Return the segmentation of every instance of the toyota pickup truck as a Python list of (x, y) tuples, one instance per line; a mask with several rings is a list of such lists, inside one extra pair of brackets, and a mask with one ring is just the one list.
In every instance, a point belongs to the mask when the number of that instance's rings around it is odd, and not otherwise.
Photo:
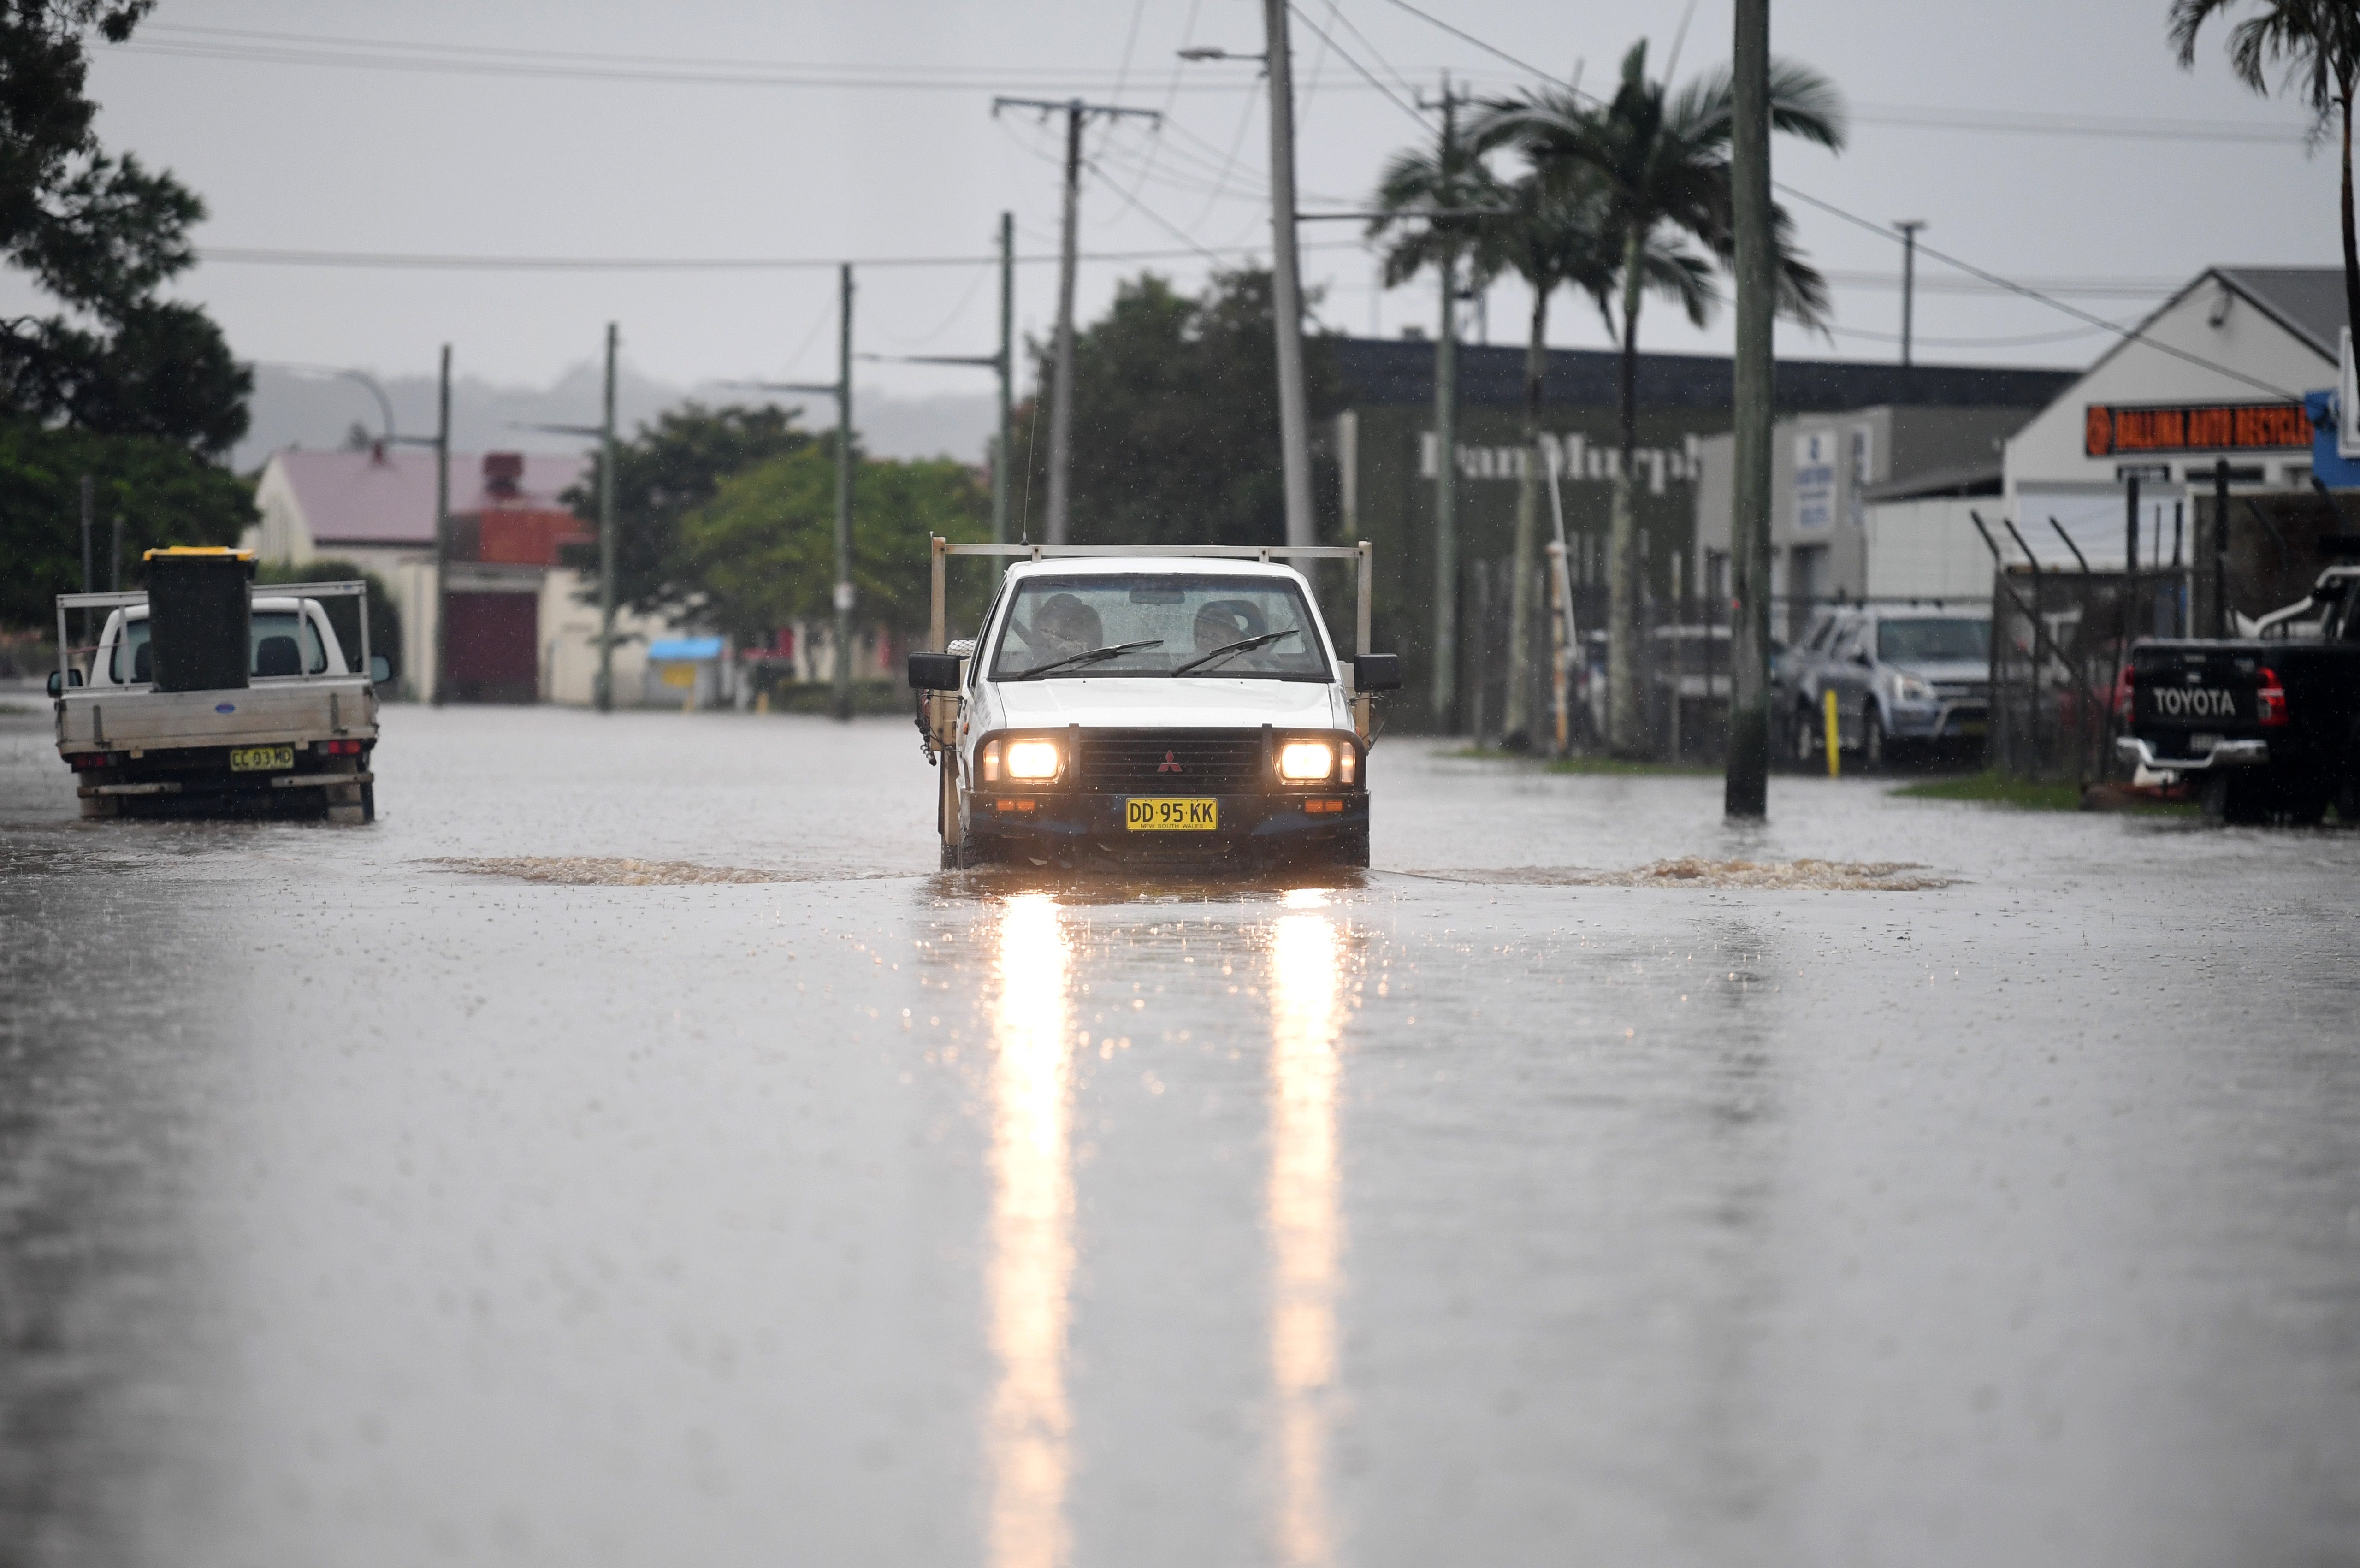
[(2117, 685), (2117, 711), (2126, 731), (2116, 742), (2119, 758), (2136, 769), (2195, 784), (2208, 817), (2234, 823), (2316, 824), (2333, 803), (2344, 821), (2360, 820), (2360, 566), (2342, 565), (2323, 572), (2309, 596), (2251, 624), (2252, 636), (2233, 640), (2158, 640), (2136, 642)]
[[(343, 824), (374, 819), (372, 754), (378, 735), (376, 682), (387, 677), (386, 661), (367, 650), (366, 586), (358, 582), (288, 585), (256, 595), (243, 578), (234, 587), (244, 601), (199, 607), (212, 640), (244, 656), (192, 686), (159, 670), (156, 609), (146, 592), (66, 595), (57, 598), (61, 667), (49, 677), (59, 753), (76, 776), (81, 814), (87, 818), (137, 815), (312, 815)], [(322, 601), (346, 595), (358, 600), (362, 648), (348, 654)], [(99, 611), (106, 616), (96, 641), (76, 656), (68, 641), (69, 615)], [(232, 558), (235, 553), (182, 551)], [(168, 665), (172, 637), (162, 639)]]
[[(1369, 547), (1085, 548), (947, 544), (934, 540), (934, 650), (909, 656), (927, 756), (940, 767), (936, 818), (945, 870), (1008, 861), (1043, 865), (1109, 861), (1221, 868), (1306, 860), (1364, 867), (1369, 859), (1371, 695), (1401, 685), (1395, 655), (1336, 652), (1308, 579), (1281, 558), (1336, 558), (1354, 562), (1360, 589), (1356, 647), (1368, 644)], [(945, 562), (959, 554), (1016, 555), (973, 640), (944, 642)]]

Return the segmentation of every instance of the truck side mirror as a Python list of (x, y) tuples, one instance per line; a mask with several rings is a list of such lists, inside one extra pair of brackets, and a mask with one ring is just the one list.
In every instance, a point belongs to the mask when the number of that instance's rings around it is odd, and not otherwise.
[(1383, 653), (1358, 653), (1353, 659), (1355, 690), (1360, 692), (1391, 691), (1400, 689), (1403, 684), (1399, 655)]
[(373, 684), (386, 684), (391, 680), (391, 668), (388, 657), (381, 654), (372, 654), (369, 661), (369, 678)]
[(63, 678), (61, 673), (53, 671), (48, 675), (46, 686), (48, 696), (55, 699), (61, 695)]
[(908, 685), (912, 689), (921, 691), (949, 691), (957, 689), (960, 685), (961, 658), (956, 654), (945, 652), (912, 652), (908, 657)]

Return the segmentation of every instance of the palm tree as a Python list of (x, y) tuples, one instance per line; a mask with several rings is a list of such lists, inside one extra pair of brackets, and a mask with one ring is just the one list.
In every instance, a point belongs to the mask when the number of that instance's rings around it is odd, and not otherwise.
[[(2352, 128), (2355, 81), (2360, 81), (2360, 9), (2350, 0), (2257, 0), (2260, 13), (2239, 23), (2231, 31), (2228, 47), (2233, 71), (2251, 90), (2267, 96), (2267, 69), (2283, 60), (2286, 85), (2296, 90), (2314, 116), (2313, 145), (2341, 114), (2341, 230), (2348, 321), (2360, 329), (2360, 243), (2355, 243)], [(2212, 16), (2229, 13), (2240, 0), (2173, 0), (2169, 14), (2169, 36), (2183, 69), (2192, 67), (2198, 32)]]
[[(1647, 293), (1671, 298), (1699, 325), (1716, 301), (1704, 258), (1686, 247), (1693, 238), (1726, 267), (1733, 257), (1730, 159), (1733, 120), (1732, 83), (1723, 67), (1674, 93), (1646, 76), (1644, 39), (1626, 53), (1613, 99), (1601, 104), (1551, 88), (1495, 105), (1478, 134), (1491, 141), (1514, 139), (1537, 161), (1562, 160), (1592, 169), (1603, 184), (1609, 224), (1620, 248), (1618, 307), (1611, 323), (1620, 351), (1620, 460), (1613, 477), (1609, 546), (1611, 673), (1609, 725), (1611, 748), (1625, 755), (1639, 749), (1636, 535), (1633, 506), (1638, 324)], [(1845, 142), (1844, 110), (1833, 84), (1806, 67), (1774, 61), (1769, 93), (1771, 126), (1835, 150)], [(1779, 310), (1811, 325), (1822, 324), (1827, 308), (1826, 283), (1791, 245), (1791, 219), (1773, 207)]]
[(1519, 275), (1533, 292), (1526, 352), (1523, 464), (1514, 519), (1509, 673), (1502, 740), (1513, 750), (1529, 743), (1531, 724), (1529, 641), (1536, 563), (1540, 424), (1546, 362), (1546, 333), (1552, 295), (1568, 286), (1590, 296), (1612, 324), (1610, 301), (1616, 288), (1622, 254), (1608, 219), (1604, 188), (1593, 170), (1581, 164), (1537, 162), (1506, 192), (1510, 210), (1487, 223), (1483, 243), (1487, 256)]
[(1494, 242), (1497, 215), (1508, 207), (1505, 196), (1471, 140), (1457, 133), (1456, 108), (1446, 93), (1445, 122), (1435, 150), (1405, 149), (1390, 160), (1382, 172), (1375, 201), (1381, 213), (1367, 227), (1370, 239), (1392, 236), (1384, 251), (1383, 282), (1393, 288), (1430, 269), (1440, 280), (1442, 314), (1436, 346), (1437, 481), (1436, 499), (1436, 591), (1431, 713), (1437, 727), (1448, 723), (1456, 688), (1456, 336), (1453, 317), (1460, 290), (1460, 264), (1470, 263), (1472, 282), (1479, 286), (1495, 275), (1501, 265)]

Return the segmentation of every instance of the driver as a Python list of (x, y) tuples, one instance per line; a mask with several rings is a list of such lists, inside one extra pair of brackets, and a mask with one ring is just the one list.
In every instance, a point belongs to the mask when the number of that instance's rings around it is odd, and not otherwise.
[(1103, 641), (1103, 627), (1099, 615), (1089, 606), (1073, 593), (1061, 592), (1047, 598), (1034, 616), (1033, 627), (1041, 637), (1060, 645), (1056, 652), (1061, 654), (1100, 647)]

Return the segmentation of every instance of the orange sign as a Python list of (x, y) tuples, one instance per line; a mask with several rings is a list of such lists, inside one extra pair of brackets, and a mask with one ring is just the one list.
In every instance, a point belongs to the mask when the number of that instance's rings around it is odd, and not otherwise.
[(2304, 448), (2311, 445), (2313, 432), (2301, 404), (2272, 403), (2127, 407), (2089, 404), (2085, 412), (2085, 454), (2092, 458), (2126, 454), (2256, 449)]

